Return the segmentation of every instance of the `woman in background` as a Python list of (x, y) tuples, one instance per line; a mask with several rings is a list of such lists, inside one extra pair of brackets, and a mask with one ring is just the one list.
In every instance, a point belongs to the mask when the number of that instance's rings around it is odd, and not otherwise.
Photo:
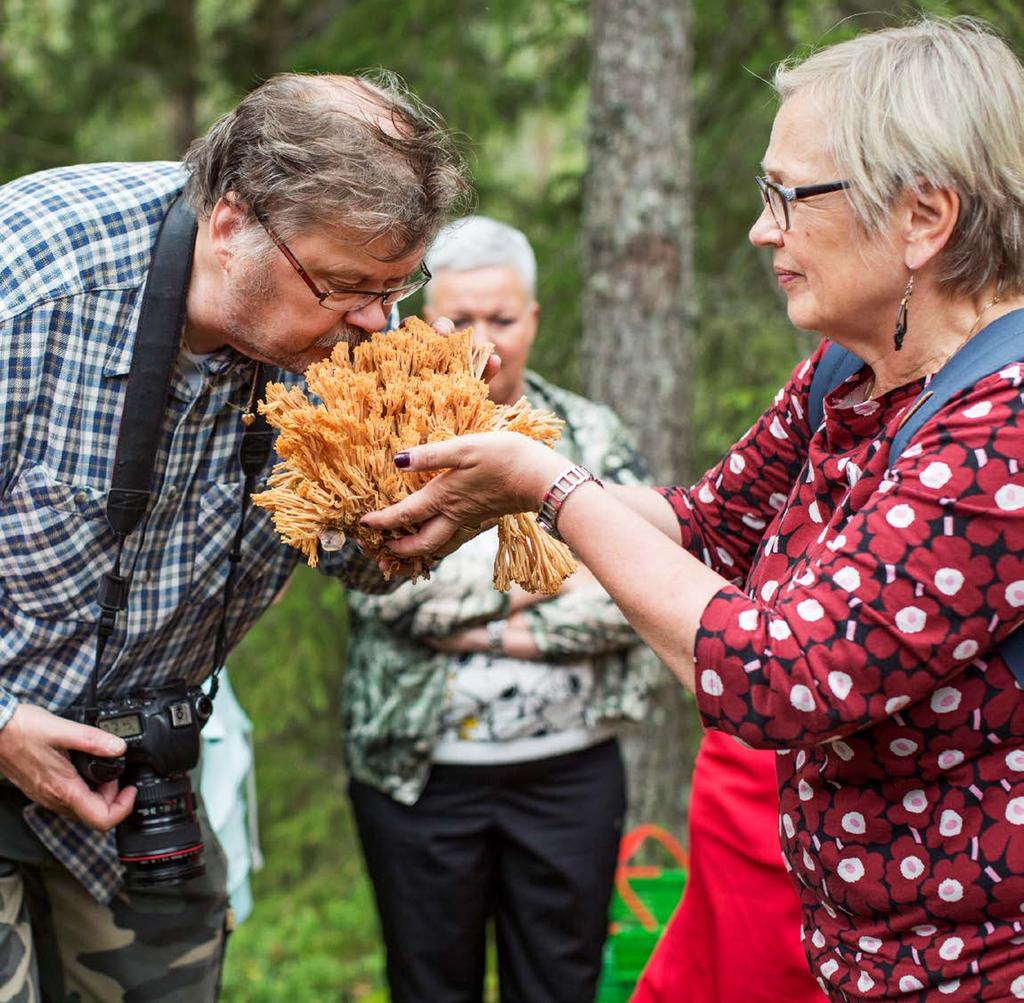
[[(617, 731), (623, 720), (642, 720), (659, 666), (602, 587), (582, 569), (554, 595), (497, 591), (492, 584), (498, 529), (494, 527), (436, 565), (429, 579), (403, 584), (386, 596), (350, 595), (351, 638), (344, 684), (344, 734), (352, 803), (381, 921), (393, 1003), (455, 1003), (482, 998), (487, 924), (493, 921), (501, 1000), (535, 1003), (586, 1003), (596, 992), (626, 798)], [(489, 385), (491, 400), (508, 405), (526, 395), (532, 406), (550, 411), (565, 422), (556, 447), (564, 462), (588, 464), (610, 482), (639, 485), (648, 471), (614, 412), (546, 381), (526, 367), (538, 324), (535, 256), (525, 234), (497, 220), (473, 215), (443, 228), (426, 256), (433, 277), (425, 289), (424, 315), (429, 321), (448, 316), (459, 329), (472, 327), (474, 341), (493, 343), (503, 363)]]

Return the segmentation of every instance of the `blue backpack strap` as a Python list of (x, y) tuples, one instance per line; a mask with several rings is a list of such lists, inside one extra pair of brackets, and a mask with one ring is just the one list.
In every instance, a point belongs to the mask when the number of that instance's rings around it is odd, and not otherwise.
[(1019, 686), (1024, 690), (1024, 626), (1020, 626), (999, 644), (999, 651), (1013, 674)]
[(812, 435), (819, 428), (824, 416), (824, 398), (833, 389), (863, 366), (863, 361), (852, 353), (833, 342), (820, 359), (814, 374), (808, 396), (807, 409), (808, 424)]
[[(892, 440), (889, 456), (890, 466), (901, 455), (914, 435), (956, 394), (1006, 366), (1024, 359), (1024, 310), (1014, 310), (986, 326), (948, 361), (919, 396)], [(1020, 686), (1024, 689), (1024, 627), (1018, 629), (1001, 643), (999, 650)]]
[(957, 393), (974, 385), (981, 379), (1010, 364), (1024, 359), (1024, 309), (1012, 311), (985, 327), (948, 360), (913, 404), (890, 444), (890, 465), (901, 455), (917, 431)]

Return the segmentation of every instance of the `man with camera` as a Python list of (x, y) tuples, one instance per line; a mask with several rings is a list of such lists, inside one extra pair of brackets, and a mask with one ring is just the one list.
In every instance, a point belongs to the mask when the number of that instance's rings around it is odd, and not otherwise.
[[(247, 509), (247, 495), (265, 478), (270, 433), (253, 412), (267, 378), (288, 383), (341, 339), (357, 340), (385, 326), (392, 305), (426, 282), (421, 256), (434, 231), (469, 195), (464, 168), (438, 118), (392, 80), (287, 74), (266, 81), (192, 146), (183, 163), (101, 164), (58, 169), (24, 177), (0, 188), (0, 560), (0, 993), (0, 999), (198, 1001), (217, 997), (227, 921), (223, 858), (194, 807), (189, 775), (210, 704), (198, 686), (276, 595), (295, 564), (296, 552), (281, 546), (265, 511)], [(349, 546), (321, 563), (353, 588), (384, 589), (377, 567)]]

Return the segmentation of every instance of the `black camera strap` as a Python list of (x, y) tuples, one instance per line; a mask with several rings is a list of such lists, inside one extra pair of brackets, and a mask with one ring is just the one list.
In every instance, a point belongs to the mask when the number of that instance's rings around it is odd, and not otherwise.
[[(234, 593), (241, 557), (241, 550), (250, 499), (255, 490), (257, 480), (271, 453), (274, 433), (265, 416), (254, 410), (242, 415), (244, 429), (239, 449), (239, 458), (244, 477), (244, 483), (240, 501), (239, 521), (228, 558), (228, 573), (224, 588), (222, 608), (215, 640), (211, 684), (209, 696), (212, 701), (219, 688), (219, 678), (227, 651), (227, 626), (230, 603)], [(257, 363), (254, 373), (252, 402), (265, 397), (267, 380), (262, 363)]]
[[(153, 473), (173, 370), (180, 344), (197, 227), (196, 218), (180, 194), (171, 206), (160, 227), (145, 288), (120, 423), (111, 485), (106, 506), (107, 521), (116, 535), (117, 547), (113, 568), (103, 576), (99, 588), (96, 659), (86, 695), (86, 706), (95, 706), (103, 652), (115, 627), (118, 613), (127, 608), (130, 575), (122, 575), (120, 565), (125, 539), (136, 529), (147, 510), (152, 490)], [(271, 452), (273, 433), (264, 416), (248, 414), (239, 453), (245, 479), (238, 527), (229, 557), (230, 563), (214, 654), (214, 670), (219, 669), (226, 650), (226, 618), (237, 575), (249, 496)], [(253, 401), (265, 395), (266, 380), (258, 363), (253, 380)]]

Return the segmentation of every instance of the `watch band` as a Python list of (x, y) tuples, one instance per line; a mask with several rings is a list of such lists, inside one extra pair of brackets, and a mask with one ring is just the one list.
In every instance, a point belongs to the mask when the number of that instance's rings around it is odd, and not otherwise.
[(495, 619), (487, 622), (485, 626), (487, 637), (488, 645), (487, 649), (489, 654), (496, 656), (504, 653), (504, 637), (508, 621), (505, 619)]
[(545, 495), (537, 515), (537, 524), (556, 539), (562, 540), (557, 528), (558, 516), (562, 506), (570, 494), (582, 484), (591, 481), (602, 487), (603, 483), (586, 468), (577, 464), (572, 466), (562, 473), (552, 484)]

